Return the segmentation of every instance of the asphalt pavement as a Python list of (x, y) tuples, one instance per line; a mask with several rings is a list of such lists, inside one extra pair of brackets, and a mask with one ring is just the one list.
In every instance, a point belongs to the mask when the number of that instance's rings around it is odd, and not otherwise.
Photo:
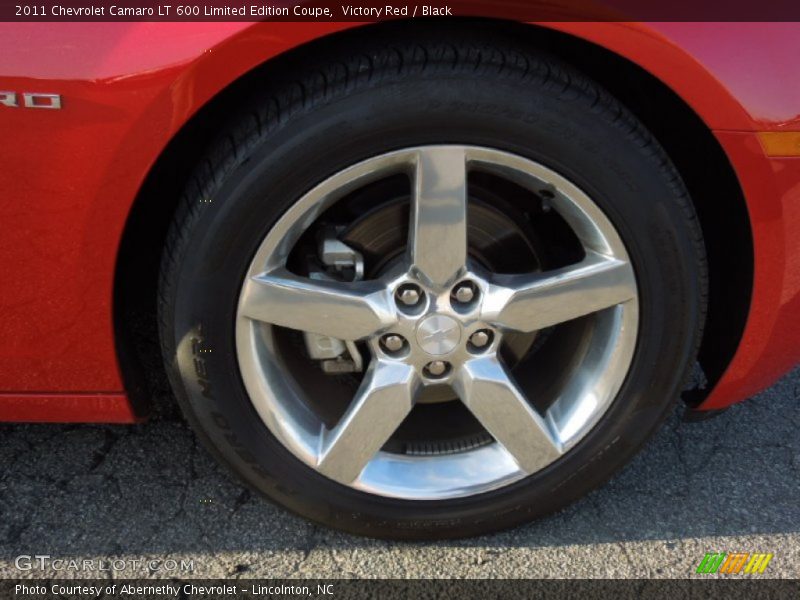
[(602, 488), (553, 517), (507, 532), (468, 540), (437, 543), (397, 543), (353, 537), (313, 525), (251, 494), (217, 467), (176, 412), (169, 410), (149, 423), (133, 426), (61, 425), (0, 425), (0, 577), (402, 577), (551, 577), (691, 577), (706, 552), (767, 552), (775, 555), (762, 577), (800, 577), (800, 368), (762, 394), (712, 420), (688, 425), (675, 416), (626, 469)]

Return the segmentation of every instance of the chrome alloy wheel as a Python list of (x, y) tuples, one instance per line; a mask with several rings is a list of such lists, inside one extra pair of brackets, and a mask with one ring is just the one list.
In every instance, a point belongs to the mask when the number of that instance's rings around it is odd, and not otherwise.
[[(299, 460), (337, 482), (374, 494), (411, 500), (431, 500), (469, 496), (504, 486), (545, 468), (579, 442), (604, 415), (622, 385), (633, 357), (638, 325), (638, 301), (635, 274), (624, 246), (611, 222), (582, 190), (543, 165), (510, 153), (482, 147), (446, 145), (410, 148), (373, 157), (335, 174), (307, 193), (280, 218), (258, 248), (243, 281), (236, 320), (236, 348), (242, 379), (257, 412), (274, 436)], [(295, 244), (322, 213), (348, 194), (371, 183), (401, 173), (411, 179), (411, 219), (406, 258), (377, 277), (368, 280), (338, 281), (299, 276), (288, 269), (287, 260)], [(539, 195), (567, 224), (581, 244), (584, 256), (577, 263), (551, 270), (517, 274), (494, 273), (470, 256), (467, 237), (468, 172), (490, 173)], [(370, 360), (356, 394), (338, 422), (330, 428), (309, 406), (299, 381), (288, 375), (275, 335), (276, 326), (364, 344)], [(584, 316), (593, 319), (579, 351), (562, 366), (570, 372), (545, 411), (539, 411), (518, 386), (501, 357), (504, 340), (511, 335), (541, 331)], [(388, 452), (386, 443), (412, 410), (425, 388), (449, 386), (491, 437), (492, 442), (461, 451), (426, 456)]]

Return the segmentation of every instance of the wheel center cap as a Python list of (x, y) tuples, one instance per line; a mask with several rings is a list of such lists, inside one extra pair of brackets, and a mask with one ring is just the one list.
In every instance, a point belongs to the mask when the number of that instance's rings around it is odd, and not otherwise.
[(454, 319), (450, 317), (442, 315), (432, 315), (422, 320), (417, 329), (416, 336), (419, 346), (427, 353), (433, 355), (442, 355), (447, 354), (454, 350), (459, 343), (461, 338), (461, 328), (458, 322)]

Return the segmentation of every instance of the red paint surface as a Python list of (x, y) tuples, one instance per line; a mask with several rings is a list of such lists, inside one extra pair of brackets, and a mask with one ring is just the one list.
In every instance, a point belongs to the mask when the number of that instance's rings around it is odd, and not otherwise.
[(131, 409), (127, 396), (123, 392), (114, 394), (0, 394), (0, 422), (47, 422), (51, 423), (68, 422), (103, 423), (132, 423), (138, 420)]
[[(0, 29), (0, 90), (61, 93), (65, 107), (60, 111), (0, 108), (0, 190), (0, 341), (0, 419), (74, 420), (133, 419), (130, 411), (115, 412), (87, 400), (86, 391), (107, 392), (117, 403), (123, 389), (115, 352), (111, 302), (116, 255), (127, 215), (144, 178), (166, 144), (193, 114), (224, 87), (254, 67), (292, 47), (350, 25), (343, 23), (262, 24), (230, 23), (2, 23)], [(800, 168), (796, 159), (766, 159), (752, 134), (730, 132), (800, 129), (800, 82), (795, 73), (800, 47), (800, 26), (791, 24), (571, 23), (549, 25), (602, 45), (640, 64), (682, 96), (717, 134), (737, 170), (749, 203), (756, 249), (756, 277), (752, 309), (742, 345), (729, 369), (703, 408), (715, 408), (743, 398), (770, 383), (799, 359), (800, 247)], [(33, 398), (51, 398), (37, 405)]]

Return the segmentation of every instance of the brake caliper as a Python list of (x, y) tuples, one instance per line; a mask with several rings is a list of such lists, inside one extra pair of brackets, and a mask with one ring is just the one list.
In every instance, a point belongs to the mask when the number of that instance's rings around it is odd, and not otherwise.
[[(318, 280), (355, 281), (363, 279), (364, 271), (363, 255), (337, 238), (339, 232), (332, 226), (323, 230), (318, 242), (318, 257), (328, 270), (312, 270), (309, 274), (309, 278)], [(321, 361), (322, 370), (326, 373), (334, 374), (360, 372), (363, 370), (363, 357), (354, 342), (304, 331), (305, 346), (311, 359)]]

